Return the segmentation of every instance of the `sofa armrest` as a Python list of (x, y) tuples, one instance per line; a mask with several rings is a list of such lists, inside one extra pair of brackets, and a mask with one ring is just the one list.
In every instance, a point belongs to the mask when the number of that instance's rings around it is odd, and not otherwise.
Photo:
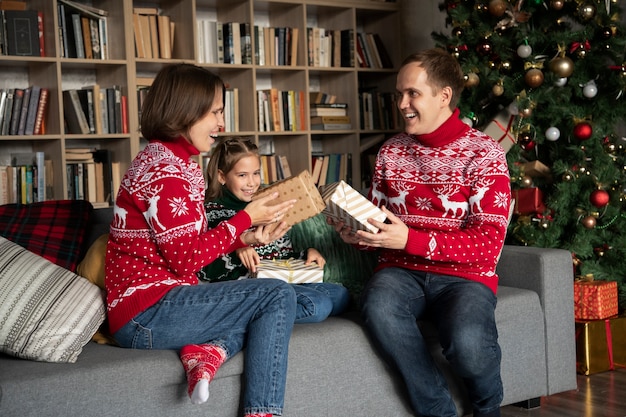
[(576, 388), (576, 367), (574, 321), (573, 290), (574, 273), (571, 254), (567, 250), (505, 245), (497, 269), (500, 278), (499, 285), (526, 289), (537, 292), (544, 312), (548, 395)]

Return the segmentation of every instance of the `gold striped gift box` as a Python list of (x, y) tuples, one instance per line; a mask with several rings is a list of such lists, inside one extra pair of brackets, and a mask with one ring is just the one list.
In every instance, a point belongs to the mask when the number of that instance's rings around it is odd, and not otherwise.
[(316, 263), (305, 265), (304, 260), (291, 258), (284, 260), (272, 260), (262, 259), (255, 275), (258, 278), (273, 278), (280, 279), (289, 283), (297, 284), (306, 283), (314, 283), (323, 282), (323, 277), (324, 269), (319, 267)]
[(326, 208), (322, 211), (326, 216), (332, 218), (336, 221), (344, 222), (347, 226), (351, 227), (353, 231), (362, 230), (374, 233), (378, 233), (378, 228), (369, 223), (367, 219), (372, 218), (383, 223), (386, 219), (386, 215), (380, 209), (352, 187), (342, 180), (338, 182), (325, 186), (322, 193), (322, 198), (326, 204)]

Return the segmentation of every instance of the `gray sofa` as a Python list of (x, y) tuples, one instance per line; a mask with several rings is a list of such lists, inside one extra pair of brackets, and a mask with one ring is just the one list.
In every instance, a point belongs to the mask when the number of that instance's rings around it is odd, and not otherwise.
[[(243, 356), (238, 354), (221, 367), (210, 387), (208, 404), (192, 405), (187, 396), (185, 375), (176, 352), (168, 350), (152, 351), (134, 351), (108, 345), (88, 343), (75, 364), (57, 364), (21, 360), (0, 354), (0, 417), (52, 416), (102, 417), (111, 416), (185, 416), (240, 417)], [(504, 405), (519, 403), (529, 406), (538, 406), (540, 397), (576, 388), (572, 271), (571, 255), (563, 250), (506, 246), (497, 268), (501, 278), (496, 315), (502, 354), (502, 374), (504, 386)], [(405, 397), (403, 385), (394, 371), (387, 368), (373, 348), (356, 312), (331, 318), (322, 323), (296, 325), (290, 343), (288, 375), (284, 417), (413, 416)], [(441, 354), (432, 329), (424, 323), (425, 330), (433, 335), (432, 351), (447, 375), (461, 415), (470, 412), (460, 382), (455, 379)], [(107, 230), (112, 210), (97, 210), (90, 241)]]

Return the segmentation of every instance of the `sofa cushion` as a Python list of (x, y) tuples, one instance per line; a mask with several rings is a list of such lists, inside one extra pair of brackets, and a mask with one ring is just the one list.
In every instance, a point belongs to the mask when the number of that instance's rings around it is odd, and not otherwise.
[(89, 202), (82, 200), (55, 200), (28, 204), (10, 204), (0, 206), (0, 235), (66, 269), (74, 271), (83, 253), (83, 245), (87, 231), (88, 224), (93, 208)]
[(50, 362), (75, 362), (83, 347), (91, 338), (105, 318), (105, 310), (103, 293), (99, 288), (83, 278), (68, 270), (64, 269), (10, 241), (0, 237), (0, 324), (0, 351), (19, 358)]

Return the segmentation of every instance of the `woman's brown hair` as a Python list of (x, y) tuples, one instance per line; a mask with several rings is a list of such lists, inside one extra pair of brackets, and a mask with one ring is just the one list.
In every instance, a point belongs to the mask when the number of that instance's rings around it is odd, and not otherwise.
[(219, 181), (219, 173), (220, 171), (225, 175), (232, 170), (235, 165), (243, 158), (247, 156), (259, 156), (258, 148), (251, 140), (240, 137), (231, 137), (219, 141), (212, 150), (206, 172), (207, 182), (207, 187), (205, 195), (205, 201), (208, 202), (222, 196), (222, 185)]
[(186, 137), (191, 126), (205, 115), (211, 108), (217, 94), (221, 94), (223, 100), (224, 84), (220, 77), (205, 69), (191, 64), (171, 64), (161, 69), (151, 85), (142, 108), (141, 119), (141, 132), (144, 138), (149, 140), (156, 139), (163, 141), (170, 141), (182, 135)]

